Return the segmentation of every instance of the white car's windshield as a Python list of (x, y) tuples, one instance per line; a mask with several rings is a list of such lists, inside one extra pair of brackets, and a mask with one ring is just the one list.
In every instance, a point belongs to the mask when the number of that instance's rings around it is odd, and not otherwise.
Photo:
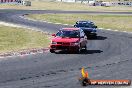
[(95, 27), (94, 24), (86, 23), (80, 23), (75, 25), (78, 27), (83, 27), (94, 28)]

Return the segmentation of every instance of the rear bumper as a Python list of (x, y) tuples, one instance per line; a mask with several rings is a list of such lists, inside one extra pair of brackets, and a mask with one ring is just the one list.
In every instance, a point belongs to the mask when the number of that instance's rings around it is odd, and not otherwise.
[(79, 49), (79, 46), (69, 46), (57, 45), (50, 45), (50, 49), (55, 50), (62, 50), (75, 51)]

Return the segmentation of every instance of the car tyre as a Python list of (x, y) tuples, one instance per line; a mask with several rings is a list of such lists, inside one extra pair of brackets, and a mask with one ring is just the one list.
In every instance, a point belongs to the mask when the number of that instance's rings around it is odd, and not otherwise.
[(95, 39), (97, 39), (97, 34), (94, 34), (93, 37)]
[(78, 54), (80, 53), (80, 49), (78, 49), (78, 51), (77, 49), (75, 53)]
[(52, 49), (50, 49), (51, 54), (52, 53), (54, 53), (56, 52)]
[(80, 47), (76, 49), (75, 53), (78, 54), (80, 53)]
[(87, 45), (85, 45), (84, 48), (85, 51), (87, 51)]

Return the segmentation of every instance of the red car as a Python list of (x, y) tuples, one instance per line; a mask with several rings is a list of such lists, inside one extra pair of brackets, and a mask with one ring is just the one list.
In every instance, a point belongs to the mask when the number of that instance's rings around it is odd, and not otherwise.
[(79, 50), (85, 49), (86, 51), (87, 47), (87, 36), (86, 38), (85, 34), (82, 29), (78, 28), (63, 28), (59, 30), (57, 34), (53, 34), (51, 35), (55, 37), (53, 38), (51, 43), (50, 46), (50, 52), (53, 53), (57, 50), (66, 50), (78, 53), (81, 51)]

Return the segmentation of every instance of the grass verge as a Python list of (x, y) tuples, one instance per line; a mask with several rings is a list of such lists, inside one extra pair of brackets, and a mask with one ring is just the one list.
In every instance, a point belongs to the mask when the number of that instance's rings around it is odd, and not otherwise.
[(32, 6), (26, 6), (18, 5), (14, 5), (0, 4), (0, 8), (3, 9), (19, 9), (34, 10), (74, 10), (78, 11), (76, 10), (91, 11), (115, 11), (115, 12), (119, 11), (128, 12), (132, 12), (132, 8), (131, 7), (123, 6), (117, 6), (109, 7), (95, 6), (88, 6), (88, 4), (73, 3), (56, 2), (42, 1), (32, 1)]
[(16, 28), (12, 27), (2, 26), (0, 24), (0, 53), (8, 52), (12, 51), (16, 51), (21, 49), (36, 48), (47, 47), (49, 43), (48, 35), (44, 34), (40, 32), (38, 32), (31, 30), (24, 29), (20, 28)]
[(28, 17), (34, 19), (43, 21), (44, 20), (57, 23), (69, 24), (72, 25), (78, 20), (90, 20), (95, 22), (98, 27), (104, 28), (108, 29), (108, 28), (116, 30), (125, 31), (132, 31), (132, 25), (131, 27), (132, 20), (132, 16), (122, 15), (95, 15), (79, 14), (32, 14), (34, 15), (30, 14), (32, 15), (28, 15)]

